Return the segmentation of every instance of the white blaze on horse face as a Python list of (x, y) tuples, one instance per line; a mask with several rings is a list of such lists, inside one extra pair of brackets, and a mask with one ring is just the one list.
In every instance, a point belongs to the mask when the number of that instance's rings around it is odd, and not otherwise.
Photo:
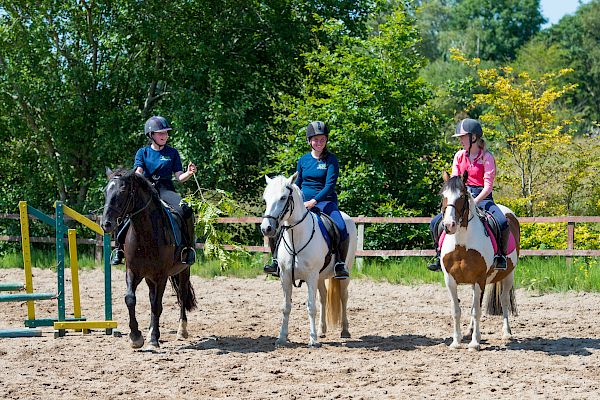
[(272, 218), (263, 218), (261, 225), (261, 230), (264, 235), (271, 236), (275, 234), (276, 222), (274, 218), (278, 218), (285, 206), (285, 202), (279, 200), (283, 197), (287, 198), (288, 192), (286, 188), (286, 182), (285, 178), (281, 176), (278, 176), (272, 179), (267, 178), (267, 185), (263, 194), (263, 198), (266, 204), (265, 215), (271, 216)]
[(441, 193), (446, 200), (446, 209), (445, 209), (442, 222), (447, 233), (454, 234), (458, 228), (457, 213), (456, 207), (451, 207), (450, 205), (455, 205), (461, 194), (458, 192), (447, 189)]

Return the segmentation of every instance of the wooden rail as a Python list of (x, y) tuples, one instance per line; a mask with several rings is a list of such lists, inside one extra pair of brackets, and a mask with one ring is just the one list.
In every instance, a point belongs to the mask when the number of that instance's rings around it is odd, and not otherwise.
[[(519, 223), (567, 223), (567, 249), (521, 249), (521, 255), (530, 256), (563, 256), (567, 257), (578, 256), (589, 256), (600, 257), (600, 250), (583, 250), (574, 248), (574, 229), (576, 223), (600, 223), (600, 216), (561, 216), (557, 217), (519, 217)], [(368, 217), (360, 216), (352, 219), (357, 224), (358, 238), (356, 255), (360, 257), (383, 256), (393, 257), (414, 256), (432, 256), (436, 253), (431, 249), (403, 250), (364, 250), (365, 224), (429, 224), (432, 217)], [(231, 217), (219, 218), (216, 222), (224, 224), (259, 224), (263, 221), (261, 217), (246, 216), (248, 217)], [(265, 240), (264, 246), (242, 246), (246, 251), (268, 253), (269, 249)], [(54, 243), (55, 238), (32, 237), (30, 242), (49, 243)], [(21, 241), (20, 236), (5, 236), (0, 236), (0, 241)], [(99, 242), (94, 239), (78, 239), (77, 242), (83, 244), (94, 244), (98, 246)], [(0, 219), (19, 219), (19, 214), (0, 214)], [(233, 246), (225, 246), (227, 250), (232, 250)], [(202, 244), (198, 243), (197, 248), (203, 248)]]

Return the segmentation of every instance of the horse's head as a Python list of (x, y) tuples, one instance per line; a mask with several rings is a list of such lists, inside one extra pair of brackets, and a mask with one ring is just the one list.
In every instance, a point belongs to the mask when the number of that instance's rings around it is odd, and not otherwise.
[(107, 176), (109, 181), (105, 188), (105, 203), (101, 223), (102, 229), (106, 232), (112, 232), (121, 221), (119, 220), (132, 211), (134, 204), (134, 185), (133, 181), (135, 172), (127, 170), (121, 169), (113, 171), (107, 168)]
[(265, 177), (267, 184), (263, 194), (263, 198), (266, 204), (266, 208), (261, 225), (261, 230), (264, 236), (273, 237), (281, 223), (289, 218), (293, 212), (294, 208), (294, 183), (298, 173), (296, 173), (288, 178), (280, 175), (273, 178)]
[(459, 226), (467, 227), (469, 215), (469, 200), (471, 196), (466, 187), (466, 183), (468, 176), (467, 170), (460, 176), (450, 177), (445, 171), (443, 174), (444, 184), (441, 190), (442, 199), (441, 210), (443, 217), (442, 223), (447, 234), (455, 234)]

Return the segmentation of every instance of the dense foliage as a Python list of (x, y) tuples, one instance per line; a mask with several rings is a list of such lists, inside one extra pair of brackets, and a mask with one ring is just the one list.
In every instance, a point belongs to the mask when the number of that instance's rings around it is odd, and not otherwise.
[[(563, 146), (548, 146), (537, 155), (547, 162), (536, 171), (541, 183), (560, 173), (557, 186), (540, 185), (536, 194), (519, 192), (510, 184), (519, 173), (505, 162), (499, 176), (498, 194), (518, 206), (534, 199), (539, 207), (523, 207), (527, 214), (599, 214), (600, 190), (592, 175), (598, 164), (597, 122), (600, 118), (598, 28), (600, 0), (593, 0), (545, 31), (538, 0), (319, 0), (184, 0), (139, 2), (135, 0), (62, 1), (42, 0), (34, 2), (0, 0), (0, 138), (5, 146), (0, 158), (0, 212), (14, 212), (21, 199), (48, 213), (58, 198), (84, 214), (101, 206), (105, 167), (130, 166), (136, 149), (146, 143), (142, 131), (144, 120), (155, 113), (167, 116), (176, 128), (169, 142), (181, 151), (184, 162), (197, 163), (199, 186), (228, 193), (250, 213), (259, 214), (263, 174), (292, 173), (297, 157), (307, 150), (302, 129), (313, 119), (326, 120), (332, 128), (330, 149), (341, 159), (340, 204), (350, 215), (393, 216), (431, 215), (436, 212), (441, 170), (446, 169), (457, 146), (447, 140), (456, 118), (484, 116), (486, 133), (501, 132), (490, 143), (501, 153), (514, 129), (493, 118), (490, 103), (474, 99), (495, 94), (474, 71), (450, 59), (450, 49), (457, 46), (468, 58), (479, 57), (481, 68), (499, 73), (487, 79), (509, 80), (526, 72), (533, 82), (570, 67), (572, 74), (557, 76), (553, 87), (575, 87), (548, 102), (548, 111), (558, 120), (574, 122), (560, 129), (578, 138)], [(424, 228), (394, 227), (369, 227), (367, 246), (398, 248), (428, 247), (428, 237)], [(17, 223), (2, 224), (0, 231), (17, 234)], [(216, 216), (198, 197), (197, 210)], [(181, 192), (193, 193), (195, 185), (178, 186)], [(537, 111), (531, 108), (531, 123), (539, 122)], [(256, 235), (249, 228), (242, 236)]]

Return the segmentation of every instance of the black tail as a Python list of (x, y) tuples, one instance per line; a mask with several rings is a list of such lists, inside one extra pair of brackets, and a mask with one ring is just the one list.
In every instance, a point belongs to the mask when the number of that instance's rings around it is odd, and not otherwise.
[(173, 288), (177, 294), (178, 304), (184, 307), (186, 311), (191, 311), (196, 308), (197, 304), (194, 290), (189, 277), (189, 269), (188, 271), (184, 271), (179, 274), (170, 277), (171, 283)]
[[(500, 296), (502, 288), (501, 281), (493, 284), (486, 286), (487, 298), (487, 306), (486, 313), (489, 315), (502, 315), (502, 309), (501, 305)], [(513, 315), (518, 315), (518, 313), (515, 296), (514, 285), (510, 290), (509, 295), (509, 312)]]

